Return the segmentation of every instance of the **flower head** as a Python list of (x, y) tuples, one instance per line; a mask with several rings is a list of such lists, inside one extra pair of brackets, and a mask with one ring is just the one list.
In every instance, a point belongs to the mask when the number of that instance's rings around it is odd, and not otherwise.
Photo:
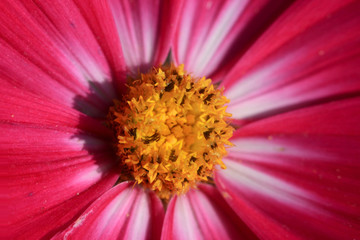
[(118, 239), (211, 239), (355, 239), (359, 236), (360, 188), (360, 143), (360, 31), (360, 3), (356, 1), (244, 1), (230, 0), (162, 1), (118, 0), (10, 1), (0, 1), (0, 80), (0, 154), (3, 180), (1, 184), (1, 239)]
[(175, 194), (183, 194), (200, 182), (207, 182), (212, 175), (216, 165), (225, 166), (221, 159), (226, 153), (225, 145), (232, 145), (228, 140), (232, 135), (233, 129), (226, 120), (231, 116), (226, 110), (227, 99), (222, 95), (222, 91), (215, 89), (210, 80), (205, 78), (194, 80), (190, 75), (185, 73), (182, 65), (178, 67), (171, 66), (155, 69), (148, 73), (141, 75), (140, 79), (130, 80), (128, 93), (123, 97), (122, 101), (116, 101), (115, 106), (110, 108), (108, 123), (110, 127), (114, 129), (116, 146), (122, 169), (126, 169), (123, 175), (129, 174), (128, 180), (135, 180), (137, 184), (147, 187), (154, 191), (162, 198), (168, 199)]

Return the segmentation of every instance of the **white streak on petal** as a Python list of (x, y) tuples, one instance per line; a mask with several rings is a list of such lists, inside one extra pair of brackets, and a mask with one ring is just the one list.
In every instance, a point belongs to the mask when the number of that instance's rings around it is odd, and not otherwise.
[[(284, 140), (277, 137), (269, 135), (265, 137), (244, 137), (236, 139), (230, 140), (235, 146), (228, 150), (228, 157), (235, 157), (241, 155), (251, 154), (252, 155), (251, 159), (254, 159), (254, 155), (263, 156), (282, 156), (293, 157), (298, 158), (302, 156), (306, 156), (306, 158), (300, 158), (303, 160), (310, 159), (314, 160), (315, 159), (320, 161), (336, 159), (331, 153), (321, 152), (316, 149), (312, 149), (308, 146), (303, 146), (298, 142), (292, 142), (290, 139)], [(284, 164), (279, 157), (277, 160), (279, 164)], [(272, 161), (273, 157), (268, 159), (268, 161)]]
[[(249, 94), (253, 91), (257, 89), (266, 89), (268, 84), (269, 87), (275, 86), (276, 83), (283, 79), (280, 77), (285, 74), (283, 68), (286, 63), (292, 61), (296, 58), (297, 52), (292, 52), (287, 55), (283, 55), (280, 57), (269, 60), (265, 63), (261, 65), (254, 71), (249, 72), (245, 75), (230, 88), (224, 90), (224, 95), (231, 100), (235, 100), (236, 98), (243, 97)], [(229, 108), (232, 108), (231, 103)], [(233, 113), (236, 114), (236, 111)]]
[[(200, 53), (197, 51), (195, 56), (193, 56), (189, 59), (197, 59), (189, 64), (191, 65), (197, 74), (202, 73), (208, 76), (209, 72), (204, 69), (214, 69), (214, 66), (208, 66), (208, 64), (211, 59), (233, 26), (238, 17), (243, 11), (248, 3), (248, 1), (233, 1), (230, 3), (234, 6), (229, 5), (228, 9), (230, 10), (222, 12), (222, 16), (219, 16), (219, 22), (207, 35), (206, 41), (197, 43), (203, 45), (200, 47), (198, 46), (195, 48), (200, 49)], [(219, 60), (223, 58), (221, 56), (217, 56)], [(217, 65), (217, 62), (213, 62), (212, 65)], [(206, 6), (209, 7), (209, 1)], [(223, 51), (223, 56), (225, 53)]]
[[(192, 204), (194, 207), (194, 212), (196, 213), (196, 217), (201, 221), (203, 221), (202, 226), (206, 226), (208, 228), (206, 229), (201, 229), (204, 231), (210, 231), (210, 234), (216, 234), (216, 236), (222, 236), (222, 240), (229, 239), (230, 239), (226, 230), (226, 228), (222, 222), (221, 223), (221, 219), (215, 210), (214, 205), (212, 205), (209, 199), (210, 198), (207, 198), (203, 192), (196, 190), (196, 194), (193, 194), (191, 200), (195, 200)], [(217, 226), (216, 229), (212, 229), (210, 228), (213, 226)], [(212, 232), (215, 230), (217, 232), (216, 233)]]
[(190, 204), (187, 199), (187, 198), (179, 196), (176, 202), (175, 211), (174, 225), (175, 229), (174, 229), (176, 236), (182, 236), (178, 239), (198, 239), (200, 235), (201, 236), (199, 227), (195, 218), (194, 217)]
[(324, 214), (321, 210), (313, 206), (307, 201), (304, 199), (311, 199), (315, 200), (318, 198), (309, 192), (305, 190), (274, 177), (251, 168), (243, 164), (225, 160), (227, 168), (227, 170), (223, 172), (223, 177), (227, 179), (235, 184), (239, 184), (256, 192), (263, 195), (287, 205), (301, 209)]
[[(112, 200), (110, 204), (104, 209), (99, 217), (98, 216), (99, 220), (96, 226), (97, 232), (101, 232), (102, 239), (107, 237), (105, 236), (113, 236), (112, 231), (115, 231), (120, 230), (126, 221), (121, 220), (126, 217), (127, 212), (130, 208), (133, 203), (134, 197), (137, 195), (130, 189), (126, 189), (113, 200)], [(111, 231), (106, 231), (110, 229)], [(99, 236), (101, 234), (96, 234)]]
[(135, 208), (137, 208), (132, 211), (131, 221), (130, 219), (127, 235), (130, 239), (146, 239), (146, 234), (149, 226), (150, 216), (150, 210), (149, 206), (150, 202), (149, 197), (147, 194), (142, 193), (136, 203)]

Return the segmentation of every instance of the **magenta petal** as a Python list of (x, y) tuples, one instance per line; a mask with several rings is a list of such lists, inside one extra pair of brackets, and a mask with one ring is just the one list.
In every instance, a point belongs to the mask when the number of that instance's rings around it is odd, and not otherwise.
[[(83, 150), (85, 144), (94, 144), (93, 149), (99, 148), (99, 143), (90, 137), (78, 135), (79, 138), (68, 139), (72, 136), (76, 136), (73, 131), (62, 128), (55, 130), (43, 129), (32, 126), (27, 127), (21, 126), (12, 126), (8, 124), (0, 124), (0, 130), (6, 137), (0, 137), (1, 176), (7, 181), (1, 183), (2, 187), (1, 192), (6, 194), (3, 201), (5, 207), (2, 211), (2, 215), (6, 217), (5, 225), (10, 239), (20, 238), (35, 239), (52, 236), (56, 232), (68, 226), (75, 217), (90, 203), (113, 185), (118, 177), (116, 173), (111, 171), (113, 166), (112, 157), (104, 150), (89, 154), (88, 150)], [(83, 139), (88, 139), (82, 144)]]
[(284, 10), (290, 1), (253, 1), (214, 0), (216, 1), (195, 0), (191, 1), (185, 1), (173, 42), (173, 49), (174, 61), (178, 64), (185, 64), (186, 70), (199, 77), (206, 76), (211, 78), (215, 81), (221, 80), (225, 73), (227, 73), (246, 49), (251, 42), (274, 20), (280, 12)]
[(100, 122), (84, 115), (71, 108), (60, 105), (53, 101), (19, 89), (14, 91), (13, 87), (5, 88), (3, 83), (0, 88), (0, 124), (1, 194), (1, 221), (6, 230), (5, 239), (39, 239), (43, 237), (48, 238), (60, 230), (65, 228), (94, 200), (114, 184), (118, 176), (112, 169), (115, 165), (111, 149), (108, 145), (106, 131)]
[(127, 1), (111, 0), (110, 5), (117, 28), (118, 35), (120, 40), (125, 61), (129, 70), (137, 75), (139, 71), (144, 72), (148, 70), (155, 65), (163, 64), (170, 50), (170, 44), (174, 31), (174, 27), (177, 21), (182, 1), (175, 0), (173, 1), (160, 0), (152, 1)]
[(356, 239), (360, 234), (359, 214), (360, 210), (360, 180), (360, 151), (359, 147), (360, 137), (360, 98), (355, 98), (303, 109), (283, 114), (247, 125), (237, 131), (232, 141), (236, 147), (229, 149), (229, 155), (224, 159), (227, 169), (218, 171), (215, 179), (225, 198), (244, 221), (261, 238), (267, 239), (274, 238), (333, 239)]
[(207, 185), (199, 185), (199, 189), (191, 190), (184, 195), (174, 197), (170, 202), (166, 213), (162, 235), (162, 239), (257, 239), (247, 227), (236, 215), (223, 199), (220, 194), (214, 187)]
[(354, 1), (301, 1), (297, 1), (262, 35), (240, 60), (222, 83), (225, 88), (225, 94), (231, 101), (228, 110), (233, 113), (233, 117), (241, 119), (254, 119), (306, 106), (317, 104), (360, 94), (360, 72), (358, 67), (360, 63), (360, 31), (356, 31), (360, 24), (360, 1)]
[(159, 239), (164, 215), (164, 212), (162, 204), (158, 197), (155, 196), (153, 192), (147, 192), (130, 182), (125, 182), (116, 186), (107, 192), (97, 200), (70, 226), (64, 231), (55, 237), (55, 239), (140, 239)]
[[(1, 1), (0, 6), (0, 50), (4, 57), (0, 58), (1, 69), (0, 74), (2, 81), (9, 82), (15, 87), (28, 90), (40, 96), (44, 96), (67, 106), (81, 105), (83, 107), (90, 105), (93, 109), (88, 110), (94, 115), (105, 115), (108, 107), (115, 95), (114, 89), (111, 82), (111, 72), (105, 57), (100, 48), (96, 39), (76, 5), (72, 1), (66, 0), (64, 1), (43, 1), (37, 2), (27, 1), (23, 2), (15, 1)], [(90, 94), (94, 95), (91, 103), (86, 99)]]
[(117, 88), (119, 92), (123, 91), (125, 87), (126, 77), (125, 79), (126, 70), (126, 66), (120, 43), (120, 41), (116, 27), (108, 1), (98, 0), (75, 0), (76, 5), (78, 6), (82, 14), (83, 15), (97, 40), (110, 66), (113, 75), (113, 79)]

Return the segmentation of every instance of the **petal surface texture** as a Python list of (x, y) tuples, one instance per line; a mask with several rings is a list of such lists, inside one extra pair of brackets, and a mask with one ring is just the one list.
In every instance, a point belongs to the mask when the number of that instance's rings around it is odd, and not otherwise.
[(115, 94), (109, 65), (96, 37), (76, 5), (71, 1), (0, 1), (0, 50), (4, 57), (0, 57), (0, 114), (1, 204), (1, 222), (6, 230), (0, 234), (7, 239), (34, 239), (49, 238), (59, 231), (69, 226), (89, 204), (114, 185), (118, 176), (112, 169), (115, 164), (109, 140), (111, 135), (98, 119), (89, 116), (105, 116)]
[(137, 0), (133, 1), (127, 0), (123, 1), (117, 0), (110, 0), (110, 6), (113, 14), (125, 61), (129, 71), (135, 74), (141, 72), (145, 72), (152, 67), (163, 63), (169, 53), (171, 40), (174, 33), (176, 23), (181, 9), (182, 1), (175, 0), (169, 1), (164, 0), (144, 1)]
[(326, 102), (336, 99), (341, 99), (360, 94), (360, 72), (358, 67), (360, 63), (360, 31), (355, 30), (360, 26), (360, 1), (297, 1), (286, 10), (277, 20), (251, 47), (235, 66), (226, 78), (222, 84), (226, 88), (224, 93), (231, 101), (228, 111), (232, 113), (234, 118), (241, 119), (257, 119), (293, 109)]
[(194, 0), (192, 1), (185, 1), (181, 13), (179, 22), (172, 45), (173, 57), (176, 64), (184, 64), (187, 71), (192, 73), (198, 77), (206, 76), (212, 78), (215, 82), (221, 79), (231, 68), (248, 47), (276, 18), (292, 1), (269, 1), (265, 0), (255, 1), (246, 0), (242, 1), (232, 0)]
[(216, 172), (216, 183), (224, 197), (238, 214), (253, 231), (262, 239), (356, 239), (360, 234), (359, 214), (360, 210), (360, 179), (360, 150), (359, 146), (360, 138), (360, 98), (343, 100), (303, 109), (279, 115), (247, 125), (236, 132), (232, 141), (236, 146), (229, 149), (229, 155), (223, 160), (228, 169)]
[(255, 235), (251, 232), (248, 228), (236, 215), (224, 200), (219, 192), (213, 186), (201, 184), (203, 185), (199, 185), (199, 189), (191, 190), (184, 195), (176, 196), (172, 198), (167, 209), (162, 232), (162, 239), (246, 239), (256, 239)]
[(0, 88), (0, 98), (2, 103), (0, 107), (0, 151), (1, 167), (0, 174), (4, 180), (1, 184), (1, 192), (6, 194), (1, 198), (4, 203), (1, 218), (7, 216), (0, 221), (6, 224), (6, 233), (12, 239), (23, 238), (32, 239), (47, 238), (70, 224), (73, 219), (87, 206), (115, 183), (118, 174), (111, 171), (114, 165), (111, 148), (107, 142), (107, 129), (98, 121), (82, 114), (71, 108), (60, 106), (56, 103), (20, 89), (15, 90), (2, 84)]
[(131, 182), (125, 182), (116, 186), (107, 192), (92, 204), (70, 227), (54, 238), (57, 239), (132, 239), (136, 240), (147, 239), (160, 239), (161, 228), (164, 216), (164, 212), (162, 204), (158, 197), (153, 193), (146, 192), (141, 188), (135, 185)]
[(126, 72), (126, 66), (120, 43), (120, 41), (117, 29), (111, 9), (108, 1), (98, 0), (74, 0), (81, 13), (89, 26), (99, 44), (100, 48), (104, 54), (110, 67), (111, 72), (113, 77), (114, 85), (118, 92), (122, 92), (125, 90)]
[(43, 1), (37, 2), (27, 1), (23, 2), (15, 1), (1, 1), (0, 6), (0, 51), (6, 56), (0, 59), (1, 70), (0, 75), (4, 81), (10, 82), (16, 87), (28, 90), (40, 96), (44, 96), (77, 109), (87, 114), (95, 116), (102, 116), (106, 115), (108, 108), (115, 96), (115, 92), (113, 84), (111, 71), (105, 56), (96, 38), (79, 9), (72, 1), (66, 0), (64, 1)]

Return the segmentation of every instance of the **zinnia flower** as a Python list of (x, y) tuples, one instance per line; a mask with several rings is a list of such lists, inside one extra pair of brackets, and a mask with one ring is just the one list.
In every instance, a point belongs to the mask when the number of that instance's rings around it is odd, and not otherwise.
[(142, 1), (138, 0), (32, 0), (0, 0), (0, 57), (1, 199), (1, 239), (235, 239), (360, 239), (360, 2), (344, 0), (253, 1), (241, 0)]

